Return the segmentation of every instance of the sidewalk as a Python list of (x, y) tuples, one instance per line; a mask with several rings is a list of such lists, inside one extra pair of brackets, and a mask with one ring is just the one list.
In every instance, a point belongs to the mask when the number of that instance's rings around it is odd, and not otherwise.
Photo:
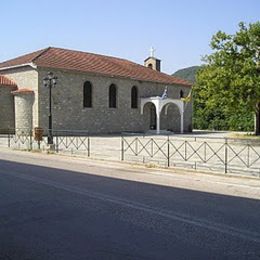
[(94, 175), (122, 179), (139, 182), (148, 183), (186, 189), (241, 197), (260, 199), (260, 179), (240, 176), (229, 176), (189, 171), (187, 170), (182, 170), (155, 168), (148, 168), (142, 165), (130, 164), (131, 163), (98, 160), (60, 155), (52, 154), (15, 151), (3, 148), (0, 148), (0, 160), (6, 160), (25, 164), (69, 170), (73, 172), (77, 172)]

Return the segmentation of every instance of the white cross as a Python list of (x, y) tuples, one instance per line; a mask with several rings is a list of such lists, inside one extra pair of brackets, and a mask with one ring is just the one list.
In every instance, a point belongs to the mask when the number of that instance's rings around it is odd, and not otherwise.
[(150, 57), (154, 57), (155, 50), (152, 46), (150, 49)]

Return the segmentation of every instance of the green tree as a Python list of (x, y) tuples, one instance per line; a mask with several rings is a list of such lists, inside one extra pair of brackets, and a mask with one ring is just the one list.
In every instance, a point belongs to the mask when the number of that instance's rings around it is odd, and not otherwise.
[(211, 127), (216, 129), (235, 128), (246, 130), (250, 127), (250, 119), (253, 112), (255, 116), (255, 133), (260, 135), (260, 22), (247, 25), (241, 22), (239, 25), (239, 30), (233, 36), (220, 31), (214, 35), (211, 42), (212, 54), (205, 57), (204, 60), (206, 63), (199, 71), (196, 78), (196, 83), (194, 87), (195, 117), (195, 127), (200, 124), (203, 117), (209, 123), (208, 128), (212, 123)]

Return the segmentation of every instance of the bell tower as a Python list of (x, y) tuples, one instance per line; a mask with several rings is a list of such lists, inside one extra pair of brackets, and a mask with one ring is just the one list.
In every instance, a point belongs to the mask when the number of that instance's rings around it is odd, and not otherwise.
[(149, 68), (160, 72), (161, 70), (161, 60), (160, 60), (156, 58), (155, 58), (154, 54), (155, 50), (153, 47), (151, 47), (150, 52), (150, 56), (146, 59), (144, 61), (144, 66)]

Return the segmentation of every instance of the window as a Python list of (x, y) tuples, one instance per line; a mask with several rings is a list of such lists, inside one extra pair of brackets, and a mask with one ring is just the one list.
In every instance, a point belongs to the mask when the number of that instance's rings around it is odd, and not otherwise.
[(183, 90), (180, 90), (180, 98), (183, 98), (184, 97), (184, 93)]
[(112, 84), (111, 86), (110, 84), (109, 91), (109, 107), (112, 108), (116, 108), (117, 106), (117, 90), (116, 85)]
[(137, 108), (138, 106), (138, 91), (136, 86), (133, 86), (131, 90), (131, 108)]
[(86, 107), (92, 107), (92, 86), (91, 82), (87, 81), (84, 83), (83, 98), (83, 106)]
[(153, 69), (153, 64), (149, 63), (151, 64), (148, 64), (148, 68)]

